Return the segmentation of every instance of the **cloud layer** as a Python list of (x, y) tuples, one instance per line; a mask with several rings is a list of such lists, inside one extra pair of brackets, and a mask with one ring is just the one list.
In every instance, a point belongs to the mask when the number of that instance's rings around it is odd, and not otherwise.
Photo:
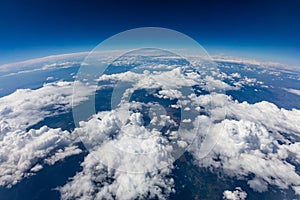
[[(5, 186), (10, 187), (15, 184), (21, 180), (25, 177), (32, 175), (31, 171), (32, 172), (36, 172), (42, 169), (42, 159), (47, 157), (51, 155), (52, 151), (56, 150), (61, 147), (66, 146), (70, 143), (66, 139), (69, 133), (66, 131), (62, 131), (59, 129), (51, 129), (45, 126), (44, 126), (37, 130), (32, 129), (28, 132), (19, 130), (9, 132), (4, 136), (0, 142), (0, 186)], [(50, 160), (57, 160), (70, 155), (66, 154), (58, 157), (57, 152)], [(49, 162), (48, 158), (47, 163), (54, 164), (53, 162)], [(58, 151), (63, 154), (63, 150)]]
[[(248, 180), (249, 186), (256, 191), (261, 192), (268, 190), (268, 185), (275, 185), (282, 189), (293, 188), (297, 194), (300, 181), (300, 177), (295, 167), (299, 164), (299, 159), (300, 154), (295, 150), (299, 147), (300, 121), (300, 111), (295, 109), (291, 110), (280, 109), (271, 103), (265, 102), (261, 102), (254, 104), (249, 104), (246, 102), (240, 103), (232, 100), (225, 95), (221, 95), (212, 99), (219, 102), (226, 101), (226, 115), (219, 111), (221, 107), (215, 106), (209, 112), (216, 121), (210, 130), (211, 141), (217, 141), (211, 152), (204, 158), (198, 161), (199, 166), (206, 167), (212, 167), (215, 169), (223, 171), (226, 175), (240, 179)], [(193, 100), (202, 107), (206, 105), (205, 96), (199, 96)], [(199, 146), (195, 145), (190, 150), (196, 159), (202, 154), (199, 151)], [(254, 175), (252, 179), (250, 175)]]
[[(32, 175), (42, 169), (44, 164), (53, 165), (65, 158), (83, 152), (77, 145), (78, 140), (69, 140), (70, 136), (78, 135), (88, 148), (89, 153), (81, 164), (82, 169), (62, 187), (58, 188), (63, 199), (103, 199), (166, 198), (175, 191), (172, 177), (173, 163), (177, 158), (172, 154), (174, 147), (185, 149), (194, 139), (190, 133), (197, 130), (198, 136), (192, 146), (188, 148), (199, 167), (207, 167), (214, 171), (220, 171), (229, 177), (246, 181), (250, 188), (258, 192), (267, 191), (270, 185), (283, 189), (291, 188), (300, 196), (300, 176), (297, 170), (300, 160), (300, 111), (296, 109), (288, 110), (279, 108), (274, 104), (264, 101), (254, 104), (232, 100), (230, 96), (224, 94), (224, 90), (237, 90), (244, 86), (253, 86), (263, 83), (256, 79), (247, 77), (237, 73), (228, 74), (215, 72), (208, 75), (203, 75), (191, 70), (187, 67), (167, 66), (168, 71), (156, 71), (167, 67), (163, 64), (154, 66), (145, 66), (141, 74), (133, 71), (110, 75), (102, 75), (98, 80), (103, 82), (108, 81), (110, 86), (127, 83), (131, 86), (123, 94), (123, 99), (113, 111), (95, 113), (89, 120), (80, 122), (78, 127), (71, 133), (57, 129), (52, 129), (45, 126), (36, 130), (27, 128), (50, 116), (63, 112), (68, 112), (72, 105), (72, 89), (73, 83), (61, 81), (47, 84), (36, 90), (22, 89), (0, 99), (0, 185), (10, 187), (28, 176)], [(196, 112), (197, 116), (184, 115), (180, 123), (172, 118), (164, 109), (152, 103), (125, 102), (126, 98), (135, 90), (148, 89), (153, 96), (168, 101), (178, 101), (169, 108)], [(234, 191), (224, 191), (223, 196), (227, 199), (245, 199), (247, 194), (237, 187)], [(73, 103), (77, 105), (85, 100), (96, 88), (84, 86)], [(146, 127), (141, 108), (148, 107), (161, 112), (151, 118)], [(164, 132), (160, 130), (166, 126), (179, 128), (179, 124), (187, 128), (183, 131), (176, 129)], [(197, 85), (198, 89), (190, 91), (182, 88), (192, 88)], [(225, 79), (231, 80), (230, 85), (224, 82)], [(208, 96), (203, 90), (212, 92)]]
[[(47, 164), (51, 165), (69, 156), (77, 154), (82, 151), (73, 143), (77, 141), (68, 131), (63, 131), (60, 129), (52, 129), (44, 126), (36, 130), (34, 129), (26, 130), (31, 126), (37, 123), (47, 117), (52, 116), (70, 109), (72, 105), (72, 91), (73, 83), (60, 81), (54, 83), (46, 84), (41, 88), (35, 90), (27, 89), (18, 90), (7, 96), (0, 98), (0, 182), (0, 186), (10, 187), (26, 177), (42, 169), (42, 164)], [(91, 92), (86, 90), (73, 102), (75, 105), (86, 99)]]

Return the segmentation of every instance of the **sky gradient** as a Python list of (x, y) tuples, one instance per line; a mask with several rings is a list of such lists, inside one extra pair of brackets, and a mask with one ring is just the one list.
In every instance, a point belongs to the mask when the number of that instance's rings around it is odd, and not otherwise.
[(300, 1), (283, 1), (279, 0), (267, 1), (188, 1), (165, 1), (161, 2), (156, 0), (148, 1), (97, 1), (89, 0), (85, 1), (71, 0), (66, 1), (48, 0), (41, 1), (33, 0), (22, 1), (12, 0), (0, 1), (0, 64), (13, 62), (55, 54), (88, 51), (105, 39), (122, 31), (134, 28), (150, 26), (170, 28), (181, 32), (195, 39), (211, 54), (221, 54), (251, 58), (267, 61), (275, 61), (300, 66), (300, 60), (299, 56), (300, 48)]

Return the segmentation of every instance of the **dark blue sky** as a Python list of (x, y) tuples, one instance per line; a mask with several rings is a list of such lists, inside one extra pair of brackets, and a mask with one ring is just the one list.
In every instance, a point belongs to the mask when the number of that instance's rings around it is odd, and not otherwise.
[(293, 65), (300, 65), (300, 1), (275, 0), (271, 1), (191, 1), (187, 0), (179, 1), (159, 1), (153, 0), (125, 1), (101, 1), (89, 0), (83, 1), (73, 0), (67, 1), (49, 0), (28, 0), (24, 1), (8, 0), (1, 0), (0, 5), (0, 64), (54, 54), (66, 53), (90, 50), (103, 40), (121, 31), (137, 27), (152, 26), (171, 28), (186, 34), (195, 39), (207, 49), (210, 54), (223, 53), (227, 55), (255, 58), (267, 61), (279, 61)]

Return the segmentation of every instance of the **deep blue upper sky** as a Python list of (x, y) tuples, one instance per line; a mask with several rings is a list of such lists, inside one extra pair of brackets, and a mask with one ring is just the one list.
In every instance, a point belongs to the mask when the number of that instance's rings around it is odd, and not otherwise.
[(67, 1), (49, 0), (1, 0), (0, 5), (0, 64), (54, 54), (66, 53), (90, 50), (103, 40), (121, 31), (137, 27), (152, 26), (171, 28), (186, 34), (197, 40), (201, 44), (212, 54), (223, 53), (227, 55), (255, 58), (267, 61), (279, 61), (293, 65), (300, 65), (300, 1), (275, 0), (271, 1), (208, 1), (193, 1), (185, 0), (176, 2), (171, 0), (167, 1), (148, 0), (130, 1), (71, 0)]

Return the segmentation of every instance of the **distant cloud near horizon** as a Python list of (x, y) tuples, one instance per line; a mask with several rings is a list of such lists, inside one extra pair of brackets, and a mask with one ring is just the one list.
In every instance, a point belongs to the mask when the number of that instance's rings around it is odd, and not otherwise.
[[(26, 73), (37, 70), (46, 70), (51, 67), (55, 64), (59, 66), (69, 62), (70, 64), (74, 63), (81, 64), (86, 56), (88, 56), (90, 52), (75, 52), (77, 53), (60, 54), (31, 59), (26, 60), (18, 62), (9, 63), (0, 65), (0, 75), (13, 75), (17, 73)], [(218, 55), (211, 55), (211, 60), (219, 62), (229, 62), (245, 64), (258, 65), (264, 67), (269, 67), (271, 68), (293, 70), (300, 71), (300, 66), (293, 66), (281, 63), (275, 62), (264, 62), (252, 59), (243, 58), (230, 56)], [(106, 56), (110, 53), (118, 52), (118, 50), (112, 51), (103, 52), (98, 55), (102, 56)], [(119, 51), (124, 51), (123, 49)]]

